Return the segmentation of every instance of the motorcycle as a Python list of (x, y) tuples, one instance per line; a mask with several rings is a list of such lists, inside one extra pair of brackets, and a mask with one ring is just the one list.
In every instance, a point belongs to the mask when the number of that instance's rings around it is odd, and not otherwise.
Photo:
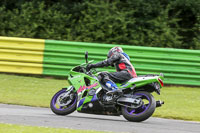
[(62, 89), (55, 94), (52, 98), (50, 104), (51, 109), (55, 114), (60, 115), (67, 115), (75, 111), (82, 113), (98, 114), (107, 115), (118, 115), (116, 116), (122, 115), (126, 120), (134, 122), (140, 122), (145, 120), (152, 116), (156, 108), (161, 106), (165, 101), (156, 101), (151, 93), (155, 92), (160, 96), (160, 89), (164, 86), (163, 82), (164, 76), (162, 73), (159, 75), (155, 75), (151, 74), (140, 76), (131, 79), (125, 83), (116, 83), (121, 92), (116, 94), (106, 94), (109, 90), (104, 84), (99, 81), (98, 76), (99, 72), (93, 68), (87, 72), (86, 66), (94, 61), (88, 61), (88, 52), (86, 52), (85, 57), (86, 63), (84, 63), (71, 69), (68, 76), (69, 86)]

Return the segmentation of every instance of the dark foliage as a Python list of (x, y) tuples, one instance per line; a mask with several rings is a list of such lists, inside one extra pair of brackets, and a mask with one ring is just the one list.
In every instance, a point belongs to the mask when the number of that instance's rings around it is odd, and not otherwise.
[(145, 46), (166, 47), (190, 49), (200, 49), (200, 0), (84, 0), (46, 0), (42, 1), (34, 0), (29, 1), (25, 0), (17, 0), (19, 1), (11, 0), (0, 0), (0, 36), (11, 36), (20, 37), (37, 38), (50, 39), (74, 41), (106, 43), (136, 45)]

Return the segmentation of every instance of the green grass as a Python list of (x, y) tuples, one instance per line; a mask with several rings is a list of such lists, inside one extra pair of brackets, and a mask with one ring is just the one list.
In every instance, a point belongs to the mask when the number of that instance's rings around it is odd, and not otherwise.
[(154, 112), (154, 116), (166, 118), (181, 119), (185, 120), (200, 121), (200, 87), (182, 87), (175, 86), (171, 87), (166, 87), (162, 88), (161, 93), (161, 95), (159, 96), (155, 94), (154, 93), (154, 97), (157, 99), (160, 99), (165, 101), (165, 103), (161, 108), (157, 108), (155, 114)]
[(66, 87), (68, 84), (67, 80), (61, 80), (49, 78), (41, 78), (22, 76), (12, 75), (0, 74), (0, 103), (16, 104), (34, 106), (45, 107), (49, 107), (50, 101), (52, 97), (54, 94), (55, 93), (62, 88)]
[[(0, 103), (18, 104), (22, 105), (35, 106), (45, 107), (49, 107), (50, 101), (52, 96), (59, 90), (63, 87), (67, 87), (67, 81), (63, 79), (41, 78), (31, 77), (12, 75), (0, 74)], [(157, 108), (155, 114), (154, 112), (154, 116), (158, 117), (178, 119), (197, 121), (200, 121), (200, 87), (181, 87), (173, 86), (171, 87), (166, 87), (162, 88), (160, 97), (156, 94), (153, 94), (158, 101), (158, 99), (166, 101), (162, 108)]]
[(43, 127), (27, 126), (18, 125), (8, 124), (1, 124), (0, 122), (0, 133), (105, 133), (107, 132), (93, 131), (81, 130), (77, 130), (62, 128), (55, 128)]

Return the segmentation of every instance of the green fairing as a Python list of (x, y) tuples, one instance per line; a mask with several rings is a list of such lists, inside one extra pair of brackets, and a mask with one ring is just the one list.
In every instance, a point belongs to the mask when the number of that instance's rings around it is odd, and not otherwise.
[(77, 108), (77, 111), (81, 111), (82, 108), (84, 104), (91, 102), (92, 98), (91, 96), (87, 97), (86, 97), (83, 103), (80, 107)]
[[(101, 87), (97, 80), (92, 77), (89, 76), (83, 73), (81, 73), (73, 71), (73, 69), (72, 69), (69, 74), (70, 75), (72, 75), (68, 78), (70, 85), (73, 85), (75, 89), (75, 91), (78, 91), (80, 88), (85, 86), (87, 88), (85, 83), (84, 78), (86, 78), (90, 80), (91, 85), (97, 83), (98, 83), (98, 85), (94, 87), (92, 87), (92, 89), (96, 89), (100, 87)], [(88, 92), (86, 96), (82, 95), (85, 93), (89, 91), (91, 89), (86, 89), (80, 92), (82, 93), (78, 95), (80, 96), (81, 95), (83, 96), (79, 97), (80, 99), (81, 100), (85, 98), (84, 102), (83, 103), (80, 107), (77, 108), (78, 111), (82, 111), (81, 110), (84, 104), (91, 102), (91, 101), (93, 97), (94, 96), (88, 96)], [(82, 65), (86, 65), (84, 62)]]
[[(128, 83), (128, 86), (125, 87), (128, 88), (132, 86), (134, 84), (137, 86), (135, 87), (140, 87), (153, 82), (157, 82), (159, 83), (160, 87), (162, 87), (160, 82), (158, 82), (158, 79), (159, 78), (161, 78), (161, 76), (158, 76), (157, 78), (144, 80), (133, 82)], [(162, 79), (163, 79), (163, 78), (162, 77)]]

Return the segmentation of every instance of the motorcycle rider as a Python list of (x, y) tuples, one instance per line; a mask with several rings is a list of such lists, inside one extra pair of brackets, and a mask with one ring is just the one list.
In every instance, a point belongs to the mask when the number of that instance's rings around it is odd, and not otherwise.
[(106, 72), (102, 72), (98, 75), (98, 79), (110, 89), (110, 91), (106, 93), (109, 94), (114, 94), (118, 92), (120, 92), (115, 82), (120, 83), (122, 83), (131, 79), (132, 78), (136, 78), (137, 76), (135, 69), (132, 65), (130, 61), (130, 60), (129, 56), (125, 53), (123, 51), (121, 47), (114, 47), (110, 49), (107, 55), (107, 59), (103, 61), (99, 62), (95, 64), (88, 64), (86, 68), (87, 68), (88, 71), (92, 68), (106, 67), (111, 66), (115, 67), (117, 72), (109, 72), (111, 73)]

